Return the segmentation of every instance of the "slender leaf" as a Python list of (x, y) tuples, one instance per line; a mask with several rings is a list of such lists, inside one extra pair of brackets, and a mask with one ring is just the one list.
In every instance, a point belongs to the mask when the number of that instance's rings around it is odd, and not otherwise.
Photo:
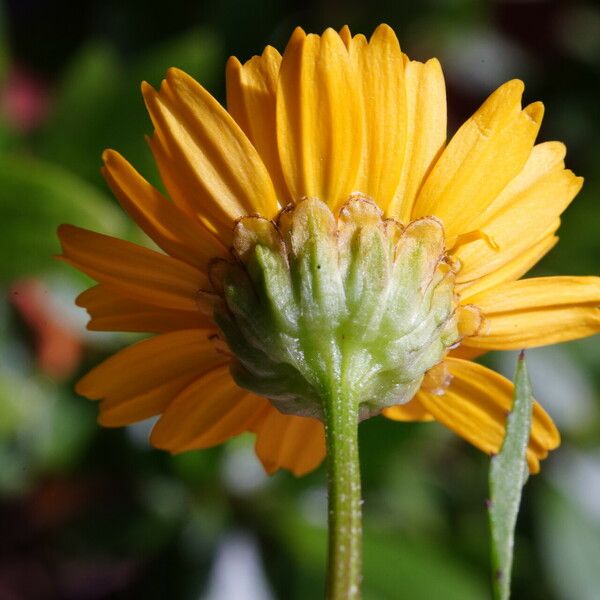
[(526, 459), (526, 453), (531, 427), (533, 399), (523, 352), (518, 360), (515, 378), (515, 390), (512, 410), (507, 418), (505, 439), (499, 454), (493, 457), (491, 462), (489, 482), (490, 488), (489, 518), (491, 531), (494, 597), (498, 600), (507, 600), (510, 596), (510, 584), (513, 556), (514, 534), (523, 486), (526, 481), (528, 473)]

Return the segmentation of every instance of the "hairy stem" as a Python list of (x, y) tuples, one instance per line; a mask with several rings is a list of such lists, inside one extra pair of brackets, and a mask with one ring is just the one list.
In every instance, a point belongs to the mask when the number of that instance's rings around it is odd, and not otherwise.
[(348, 395), (336, 390), (326, 404), (326, 436), (328, 455), (328, 516), (329, 528), (327, 590), (327, 600), (359, 600), (360, 594), (362, 555), (361, 492), (360, 469), (358, 447), (358, 406)]

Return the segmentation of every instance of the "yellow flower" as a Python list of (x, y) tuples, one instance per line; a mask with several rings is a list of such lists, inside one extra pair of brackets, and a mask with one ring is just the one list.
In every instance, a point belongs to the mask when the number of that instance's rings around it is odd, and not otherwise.
[[(256, 453), (269, 473), (284, 467), (299, 476), (318, 466), (325, 456), (324, 429), (320, 419), (280, 413), (270, 400), (238, 387), (230, 373), (232, 355), (205, 305), (216, 284), (210, 270), (222, 259), (232, 261), (231, 247), (238, 243), (233, 227), (246, 215), (275, 221), (282, 209), (307, 197), (322, 200), (337, 217), (350, 198), (378, 205), (384, 224), (437, 217), (445, 232), (444, 262), (451, 271), (457, 326), (462, 338), (460, 346), (444, 352), (444, 360), (428, 372), (412, 401), (383, 410), (386, 417), (403, 421), (437, 420), (485, 452), (496, 453), (503, 439), (505, 417), (512, 400), (513, 386), (507, 379), (470, 360), (487, 351), (527, 348), (588, 336), (600, 331), (600, 279), (592, 277), (553, 277), (518, 280), (555, 245), (560, 215), (581, 188), (582, 180), (564, 167), (565, 148), (560, 142), (535, 143), (544, 108), (539, 101), (522, 108), (523, 84), (515, 79), (498, 88), (446, 144), (446, 102), (444, 80), (438, 60), (421, 63), (404, 55), (392, 30), (383, 24), (370, 39), (328, 29), (321, 37), (295, 30), (282, 57), (272, 46), (242, 65), (232, 57), (227, 66), (227, 111), (190, 76), (171, 68), (158, 91), (146, 84), (141, 88), (156, 132), (148, 139), (169, 198), (151, 186), (114, 150), (105, 151), (103, 174), (122, 206), (163, 253), (72, 226), (60, 227), (64, 259), (99, 282), (76, 299), (90, 314), (89, 330), (130, 331), (157, 334), (117, 353), (86, 375), (76, 386), (79, 394), (100, 401), (100, 424), (117, 427), (161, 414), (150, 441), (173, 452), (213, 446), (247, 430), (256, 433)], [(536, 402), (527, 459), (532, 472), (559, 442), (559, 435), (550, 418)]]

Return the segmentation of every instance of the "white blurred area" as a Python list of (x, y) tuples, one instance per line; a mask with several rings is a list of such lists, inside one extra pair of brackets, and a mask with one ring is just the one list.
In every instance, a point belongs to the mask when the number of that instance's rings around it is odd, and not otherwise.
[(550, 480), (560, 491), (571, 499), (585, 515), (600, 524), (600, 504), (598, 500), (600, 496), (600, 449), (586, 452), (576, 450), (572, 448), (568, 448), (562, 451), (550, 470)]
[(240, 532), (236, 532), (224, 537), (219, 544), (207, 587), (207, 593), (201, 596), (201, 600), (272, 600), (274, 597), (264, 574), (257, 545), (254, 539), (248, 535)]
[(255, 453), (253, 446), (254, 438), (250, 434), (241, 439), (235, 440), (226, 446), (221, 469), (221, 475), (224, 485), (231, 493), (241, 497), (255, 493), (269, 484), (270, 480)]
[[(576, 358), (564, 345), (559, 345), (526, 350), (527, 365), (534, 395), (552, 417), (561, 431), (575, 435), (586, 431), (590, 423), (594, 422), (598, 415), (599, 404), (594, 385), (585, 369), (578, 365)], [(513, 381), (518, 352), (501, 352), (496, 357), (495, 365), (501, 373)]]
[(449, 78), (464, 88), (475, 93), (488, 93), (496, 87), (509, 80), (517, 77), (527, 80), (531, 78), (532, 68), (526, 53), (508, 39), (492, 29), (482, 27), (471, 30), (468, 36), (458, 35), (449, 38), (444, 49), (444, 68)]

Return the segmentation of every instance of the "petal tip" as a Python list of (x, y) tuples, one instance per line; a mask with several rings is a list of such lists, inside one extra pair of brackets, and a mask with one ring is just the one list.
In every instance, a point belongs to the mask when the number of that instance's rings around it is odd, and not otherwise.
[(517, 93), (521, 95), (523, 94), (525, 89), (525, 85), (523, 81), (515, 78), (505, 83), (502, 87), (506, 86), (507, 90), (508, 90), (516, 94)]
[(168, 81), (176, 80), (184, 78), (188, 78), (190, 77), (187, 73), (180, 69), (176, 67), (169, 67), (166, 72), (165, 77)]
[(524, 82), (519, 79), (512, 79), (499, 86), (491, 96), (500, 99), (504, 102), (511, 103), (516, 103), (521, 101), (525, 88)]
[(542, 120), (544, 115), (545, 109), (544, 104), (540, 101), (536, 101), (536, 102), (529, 104), (523, 111), (527, 116), (531, 118), (534, 123), (539, 124)]
[(79, 395), (89, 399), (96, 399), (96, 395), (93, 394), (91, 386), (90, 387), (88, 376), (86, 375), (77, 381), (74, 387), (75, 392)]
[(387, 40), (391, 41), (399, 46), (399, 42), (395, 32), (390, 26), (385, 23), (382, 23), (376, 27), (371, 37), (371, 41), (376, 41), (380, 39)]
[(152, 446), (159, 449), (168, 451), (174, 454), (174, 450), (172, 446), (169, 442), (169, 436), (165, 434), (161, 425), (161, 422), (164, 418), (164, 414), (157, 422), (152, 429), (149, 437), (149, 441)]
[(441, 74), (442, 70), (441, 64), (438, 58), (434, 57), (432, 57), (425, 62), (425, 66), (426, 68), (430, 68), (440, 72)]
[(240, 61), (237, 57), (232, 55), (228, 59), (226, 63), (226, 72), (227, 76), (238, 72), (242, 70), (242, 65)]
[(119, 163), (123, 158), (120, 153), (113, 149), (107, 147), (102, 153), (101, 158), (105, 166), (109, 168), (116, 166), (116, 163)]
[(57, 227), (57, 235), (62, 243), (67, 240), (65, 239), (72, 234), (77, 230), (76, 226), (68, 224), (62, 224)]
[(307, 36), (306, 32), (299, 26), (297, 26), (293, 31), (289, 39), (288, 44), (289, 45), (293, 43), (298, 43), (303, 41)]
[(347, 47), (348, 47), (352, 40), (352, 36), (351, 31), (348, 25), (344, 25), (339, 31), (339, 35), (342, 40), (346, 46)]
[(147, 95), (151, 95), (152, 93), (156, 93), (152, 85), (147, 82), (147, 81), (143, 80), (140, 85), (140, 88), (143, 96), (146, 97)]

